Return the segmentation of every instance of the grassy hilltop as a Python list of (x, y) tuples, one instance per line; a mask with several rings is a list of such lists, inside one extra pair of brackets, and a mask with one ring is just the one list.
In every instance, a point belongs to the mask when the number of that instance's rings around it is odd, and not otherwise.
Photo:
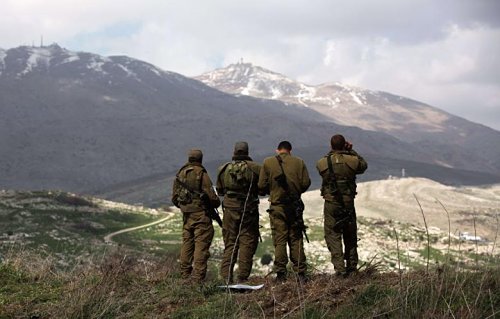
[(311, 280), (302, 286), (292, 275), (285, 284), (274, 284), (269, 278), (255, 277), (252, 281), (265, 284), (263, 289), (249, 293), (237, 293), (218, 288), (219, 281), (210, 280), (203, 286), (196, 286), (179, 278), (175, 257), (169, 256), (155, 262), (120, 254), (108, 256), (98, 264), (61, 271), (54, 268), (50, 260), (37, 258), (29, 253), (10, 258), (0, 266), (0, 317), (5, 318), (231, 318), (366, 318), (371, 317), (400, 318), (496, 318), (500, 313), (500, 269), (487, 267), (473, 272), (451, 267), (432, 268), (429, 273), (422, 271), (412, 271), (399, 274), (395, 272), (379, 273), (374, 266), (367, 267), (355, 276), (345, 279), (322, 273), (314, 273)]
[[(220, 230), (216, 225), (216, 235), (212, 246), (208, 280), (204, 287), (194, 286), (180, 279), (177, 262), (181, 235), (181, 213), (175, 208), (153, 209), (122, 204), (61, 192), (25, 192), (1, 191), (0, 199), (0, 318), (112, 318), (119, 317), (198, 318), (285, 317), (289, 318), (370, 317), (454, 317), (459, 318), (496, 317), (500, 307), (499, 285), (500, 279), (498, 248), (493, 240), (478, 243), (461, 241), (458, 236), (430, 224), (427, 228), (391, 219), (359, 217), (360, 275), (345, 279), (335, 277), (324, 242), (321, 217), (308, 214), (306, 220), (310, 242), (305, 244), (312, 280), (301, 287), (292, 275), (285, 285), (275, 285), (269, 275), (273, 264), (264, 261), (273, 255), (269, 221), (265, 212), (266, 202), (261, 207), (261, 233), (263, 241), (259, 246), (254, 263), (252, 283), (266, 285), (262, 290), (250, 293), (230, 293), (217, 287), (220, 283), (217, 272), (223, 248)], [(312, 208), (316, 200), (312, 193), (305, 197)]]

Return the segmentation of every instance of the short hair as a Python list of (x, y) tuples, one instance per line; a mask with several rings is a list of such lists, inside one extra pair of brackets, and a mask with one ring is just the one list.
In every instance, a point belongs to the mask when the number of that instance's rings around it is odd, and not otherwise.
[(277, 150), (285, 150), (290, 151), (292, 150), (292, 146), (290, 142), (288, 141), (281, 141), (278, 145)]
[(331, 139), (331, 148), (334, 150), (343, 150), (345, 147), (346, 141), (343, 135), (337, 134), (335, 135), (333, 135)]

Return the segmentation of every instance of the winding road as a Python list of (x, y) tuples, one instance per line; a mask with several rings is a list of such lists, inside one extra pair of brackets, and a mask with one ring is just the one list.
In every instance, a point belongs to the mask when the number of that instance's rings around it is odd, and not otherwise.
[(173, 217), (175, 213), (169, 213), (169, 215), (159, 220), (146, 224), (138, 226), (128, 228), (116, 231), (105, 236), (104, 237), (104, 242), (109, 244), (113, 242), (112, 238), (117, 235), (129, 232), (135, 231), (141, 229), (159, 224)]

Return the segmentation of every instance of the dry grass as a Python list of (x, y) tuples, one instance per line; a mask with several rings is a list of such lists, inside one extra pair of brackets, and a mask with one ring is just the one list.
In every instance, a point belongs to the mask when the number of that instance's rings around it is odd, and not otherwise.
[(320, 273), (312, 274), (310, 282), (302, 284), (292, 276), (284, 284), (275, 284), (270, 278), (254, 277), (251, 283), (265, 283), (265, 289), (249, 293), (231, 293), (216, 287), (220, 282), (212, 281), (203, 286), (194, 285), (180, 279), (177, 270), (176, 256), (169, 256), (162, 260), (148, 260), (118, 252), (113, 253), (98, 262), (63, 271), (57, 270), (48, 258), (41, 258), (35, 253), (25, 251), (6, 258), (0, 267), (0, 318), (239, 318), (360, 318), (375, 317), (398, 318), (493, 318), (500, 315), (500, 271), (498, 267), (472, 272), (450, 267), (431, 268), (428, 274), (425, 269), (402, 274), (378, 272), (376, 265), (368, 265), (351, 277), (345, 278)]

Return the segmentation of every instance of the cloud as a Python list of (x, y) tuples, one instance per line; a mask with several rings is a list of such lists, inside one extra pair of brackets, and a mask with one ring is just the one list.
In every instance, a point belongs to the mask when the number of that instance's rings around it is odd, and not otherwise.
[(147, 61), (166, 69), (189, 75), (195, 75), (237, 61), (241, 58), (309, 83), (342, 81), (368, 88), (382, 90), (411, 97), (500, 129), (500, 75), (500, 1), (480, 0), (414, 0), (410, 1), (390, 0), (371, 1), (293, 0), (286, 1), (270, 0), (239, 1), (229, 0), (194, 1), (114, 0), (101, 1), (93, 0), (70, 1), (66, 0), (6, 0), (2, 5), (2, 18), (0, 22), (0, 47), (6, 48), (37, 41), (41, 33), (48, 42), (57, 42), (73, 50), (91, 51), (106, 55), (127, 55)]

